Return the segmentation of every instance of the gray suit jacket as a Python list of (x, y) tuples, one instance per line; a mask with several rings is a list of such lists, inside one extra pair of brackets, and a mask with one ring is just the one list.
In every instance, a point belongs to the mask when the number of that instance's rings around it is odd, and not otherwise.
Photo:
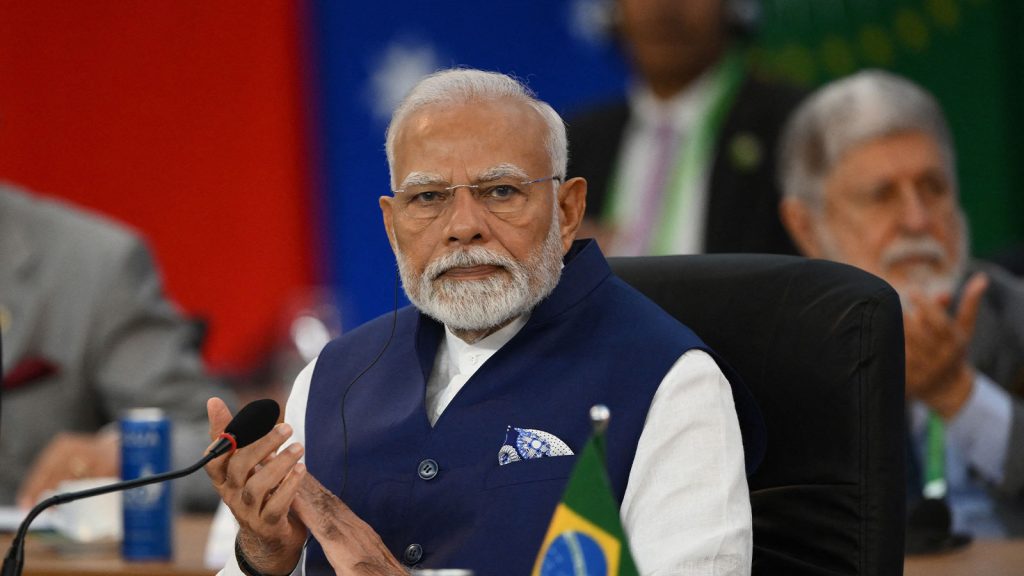
[[(3, 331), (3, 369), (6, 377), (21, 364), (35, 360), (52, 367), (36, 377), (6, 386), (3, 391), (0, 427), (0, 503), (10, 504), (31, 463), (49, 441), (60, 431), (94, 432), (117, 419), (126, 408), (145, 406), (162, 407), (174, 422), (174, 462), (177, 467), (196, 461), (208, 443), (205, 402), (210, 395), (225, 395), (205, 373), (198, 351), (199, 337), (196, 330), (163, 295), (161, 282), (147, 249), (137, 236), (119, 225), (54, 201), (44, 200), (0, 182), (0, 327)], [(200, 473), (175, 486), (175, 501), (187, 508), (213, 507), (217, 499), (205, 474)]]
[(979, 262), (971, 262), (967, 276), (981, 270), (989, 276), (989, 286), (982, 298), (970, 347), (971, 358), (976, 368), (1009, 392), (1013, 398), (1012, 419), (1002, 485), (997, 487), (997, 495), (1001, 497), (1000, 516), (1013, 534), (1024, 534), (1024, 283), (997, 266)]

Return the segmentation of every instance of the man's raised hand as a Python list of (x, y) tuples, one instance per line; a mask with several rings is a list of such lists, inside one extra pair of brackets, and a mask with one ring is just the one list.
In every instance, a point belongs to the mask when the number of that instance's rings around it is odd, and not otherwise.
[(408, 572), (386, 547), (377, 533), (342, 501), (323, 486), (312, 475), (307, 475), (301, 480), (298, 494), (293, 503), (293, 509), (321, 545), (328, 561), (337, 574), (360, 576), (406, 576)]
[[(227, 504), (240, 526), (238, 542), (248, 563), (258, 571), (270, 574), (289, 574), (298, 563), (307, 532), (305, 527), (289, 510), (298, 492), (302, 478), (306, 477), (305, 467), (299, 460), (303, 453), (303, 447), (295, 442), (278, 454), (278, 450), (292, 434), (291, 426), (283, 423), (277, 425), (271, 433), (232, 454), (227, 454), (211, 461), (205, 468), (222, 500)], [(207, 405), (211, 440), (216, 440), (233, 417), (226, 405), (218, 398), (211, 398)]]

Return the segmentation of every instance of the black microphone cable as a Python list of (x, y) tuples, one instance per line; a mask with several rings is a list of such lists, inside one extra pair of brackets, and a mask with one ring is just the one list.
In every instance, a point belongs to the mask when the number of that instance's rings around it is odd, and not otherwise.
[(347, 484), (348, 438), (345, 414), (345, 403), (348, 395), (354, 384), (364, 376), (381, 359), (391, 343), (396, 330), (400, 279), (399, 272), (396, 267), (395, 276), (393, 307), (391, 329), (386, 341), (376, 356), (346, 387), (343, 393), (340, 404), (342, 430), (343, 434), (342, 483), (337, 497), (342, 498)]
[(40, 502), (32, 508), (20, 525), (4, 560), (0, 576), (19, 576), (22, 572), (24, 561), (24, 544), (30, 524), (41, 513), (49, 507), (112, 492), (131, 489), (151, 484), (175, 479), (192, 474), (214, 459), (234, 449), (246, 446), (266, 435), (274, 427), (281, 410), (275, 401), (268, 399), (262, 399), (249, 403), (239, 411), (227, 426), (217, 443), (198, 461), (187, 468), (110, 484), (80, 491), (56, 494)]
[(24, 561), (24, 543), (30, 523), (41, 513), (49, 507), (112, 492), (131, 489), (151, 484), (179, 478), (193, 473), (220, 455), (212, 451), (197, 462), (187, 468), (97, 487), (81, 491), (56, 494), (40, 502), (32, 508), (20, 525), (3, 564), (1, 576), (19, 576), (22, 572)]

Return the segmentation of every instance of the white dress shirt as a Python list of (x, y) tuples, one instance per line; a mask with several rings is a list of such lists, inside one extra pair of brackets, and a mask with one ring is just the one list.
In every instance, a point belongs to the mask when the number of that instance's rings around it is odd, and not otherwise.
[[(997, 501), (992, 497), (986, 484), (998, 485), (1003, 481), (1006, 457), (1012, 420), (1012, 399), (1007, 391), (980, 372), (976, 372), (973, 388), (965, 404), (953, 418), (945, 422), (945, 477), (953, 531), (969, 533), (978, 538), (1006, 538), (1008, 533), (996, 513)], [(912, 427), (918, 451), (919, 462), (923, 462), (928, 413), (928, 407), (916, 400), (912, 405)], [(977, 472), (981, 478), (972, 476), (971, 471)]]
[[(701, 350), (691, 350), (682, 355), (667, 373), (654, 396), (638, 445), (620, 511), (620, 515), (638, 569), (643, 576), (724, 575), (750, 575), (752, 555), (752, 525), (741, 435), (729, 383), (713, 359)], [(433, 424), (477, 369), (521, 329), (527, 318), (521, 318), (474, 344), (464, 342), (447, 329), (445, 338), (439, 348), (426, 393), (428, 415)], [(304, 420), (315, 360), (298, 375), (287, 404), (285, 420), (294, 428), (290, 442), (304, 443)], [(220, 574), (237, 576), (242, 574), (232, 556)], [(293, 574), (303, 575), (304, 557)]]
[[(632, 114), (625, 128), (618, 161), (614, 195), (610, 200), (614, 203), (615, 236), (608, 250), (608, 256), (626, 256), (645, 255), (657, 251), (648, 246), (635, 245), (629, 240), (630, 232), (641, 221), (642, 203), (637, 196), (649, 188), (651, 178), (655, 179), (659, 124), (666, 119), (670, 122), (678, 139), (678, 152), (692, 144), (694, 131), (699, 120), (712, 107), (714, 94), (712, 81), (716, 68), (712, 67), (680, 93), (666, 100), (658, 99), (646, 85), (634, 85), (629, 94), (629, 103)], [(696, 175), (697, 181), (692, 194), (677, 205), (675, 214), (670, 217), (678, 226), (668, 254), (695, 254), (703, 252), (710, 172), (714, 157), (712, 153)], [(666, 200), (673, 195), (680, 195), (682, 181), (669, 177), (669, 188), (664, 192), (665, 207), (671, 204)], [(673, 173), (678, 169), (679, 153), (673, 160)]]

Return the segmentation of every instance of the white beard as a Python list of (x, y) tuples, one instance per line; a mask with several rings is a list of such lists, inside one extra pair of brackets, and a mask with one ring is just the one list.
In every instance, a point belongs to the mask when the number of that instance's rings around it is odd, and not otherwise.
[[(904, 311), (913, 309), (911, 294), (918, 294), (928, 299), (933, 299), (942, 296), (951, 296), (955, 291), (966, 269), (969, 246), (967, 238), (969, 233), (962, 212), (957, 216), (957, 225), (959, 229), (959, 239), (956, 254), (948, 254), (944, 246), (932, 236), (907, 237), (902, 235), (885, 248), (881, 255), (879, 263), (884, 279), (892, 285), (899, 295)], [(815, 228), (818, 241), (825, 258), (841, 262), (847, 261), (835, 238), (827, 226), (819, 222)], [(937, 260), (945, 264), (941, 272), (928, 265), (922, 264), (909, 270), (903, 281), (897, 282), (887, 272), (900, 262), (910, 258), (921, 258)]]
[[(906, 280), (898, 285), (894, 284), (905, 307), (909, 304), (909, 293), (916, 292), (931, 300), (942, 295), (951, 295), (955, 289), (962, 271), (961, 258), (957, 258), (953, 265), (947, 265), (945, 272), (937, 272), (928, 264), (920, 264), (909, 269), (906, 275)], [(900, 237), (884, 250), (881, 257), (882, 270), (887, 270), (907, 259), (916, 258), (933, 258), (945, 263), (950, 262), (951, 256), (947, 254), (941, 244), (931, 236), (909, 238)]]
[[(454, 330), (487, 330), (502, 326), (509, 321), (530, 311), (553, 290), (559, 281), (562, 263), (562, 246), (556, 205), (555, 216), (545, 241), (523, 262), (478, 246), (461, 249), (446, 254), (429, 263), (422, 274), (417, 274), (411, 267), (402, 251), (396, 247), (395, 253), (404, 290), (410, 301), (422, 312)], [(488, 264), (503, 269), (482, 280), (454, 280), (441, 277), (444, 272), (456, 267), (468, 267)]]

